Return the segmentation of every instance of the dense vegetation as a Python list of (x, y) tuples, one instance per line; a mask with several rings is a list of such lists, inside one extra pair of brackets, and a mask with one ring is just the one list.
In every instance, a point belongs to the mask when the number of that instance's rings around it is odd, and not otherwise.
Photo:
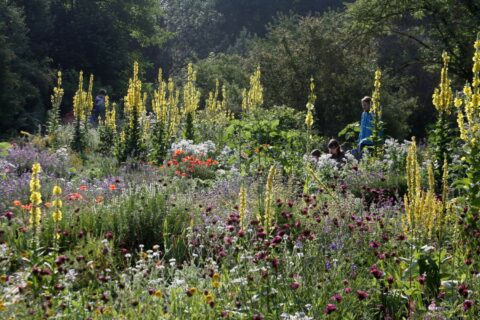
[[(246, 1), (212, 0), (72, 1), (0, 1), (0, 121), (3, 137), (0, 143), (0, 318), (5, 319), (139, 319), (291, 319), (479, 319), (480, 313), (480, 37), (477, 33), (479, 5), (474, 1), (359, 1), (343, 4), (338, 1)], [(361, 154), (358, 147), (360, 98), (371, 95), (371, 134)], [(338, 136), (346, 153), (322, 154), (331, 136)]]
[[(265, 105), (270, 108), (280, 104), (301, 110), (310, 75), (317, 80), (316, 93), (319, 99), (316, 115), (319, 123), (316, 127), (322, 134), (335, 135), (347, 124), (357, 118), (350, 111), (368, 91), (369, 76), (378, 65), (385, 71), (386, 119), (390, 122), (389, 133), (399, 139), (412, 135), (425, 136), (426, 126), (434, 121), (430, 97), (435, 77), (441, 65), (441, 53), (446, 50), (451, 57), (450, 69), (454, 83), (461, 85), (472, 76), (470, 68), (471, 45), (478, 31), (480, 6), (476, 1), (355, 1), (347, 2), (336, 0), (295, 1), (171, 0), (113, 1), (9, 0), (0, 2), (0, 57), (1, 111), (0, 136), (13, 136), (21, 130), (33, 132), (44, 122), (47, 112), (52, 81), (58, 69), (63, 72), (66, 98), (60, 109), (62, 116), (71, 112), (78, 72), (95, 73), (95, 90), (106, 87), (111, 93), (111, 97), (119, 102), (131, 64), (136, 60), (142, 61), (141, 72), (153, 87), (156, 72), (160, 66), (178, 84), (183, 83), (182, 71), (190, 61), (199, 65), (199, 76), (203, 99), (214, 86), (216, 77), (228, 85), (233, 99), (240, 100), (240, 88), (247, 86), (248, 75), (260, 64), (266, 89)], [(401, 117), (393, 116), (389, 110), (402, 109)]]

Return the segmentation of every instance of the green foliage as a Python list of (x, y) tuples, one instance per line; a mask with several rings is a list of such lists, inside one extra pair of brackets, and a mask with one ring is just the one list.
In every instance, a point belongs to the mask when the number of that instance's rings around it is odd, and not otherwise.
[(43, 119), (45, 110), (45, 103), (48, 99), (48, 84), (50, 80), (49, 73), (45, 61), (42, 57), (38, 57), (33, 54), (28, 39), (29, 30), (25, 22), (25, 18), (22, 8), (12, 1), (1, 1), (0, 6), (0, 63), (1, 67), (0, 72), (0, 137), (9, 136), (21, 130), (27, 130), (32, 132)]
[(169, 147), (169, 141), (167, 141), (164, 127), (164, 123), (160, 121), (160, 122), (157, 121), (154, 126), (153, 130), (151, 146), (151, 149), (149, 153), (150, 160), (159, 165), (163, 163), (167, 156), (167, 152)]
[(128, 158), (137, 159), (144, 159), (145, 155), (145, 147), (142, 140), (142, 131), (138, 114), (136, 109), (134, 108), (131, 115), (129, 119), (127, 119), (128, 123), (125, 125), (124, 132), (124, 137), (120, 139), (117, 145), (116, 150), (116, 156), (119, 162), (125, 162)]
[(74, 126), (73, 138), (72, 139), (70, 146), (72, 150), (78, 153), (83, 157), (85, 156), (85, 150), (87, 145), (86, 136), (87, 133), (85, 127), (81, 122), (79, 118), (76, 118)]
[(4, 156), (8, 155), (8, 151), (11, 147), (11, 144), (7, 142), (0, 142), (0, 157), (6, 157)]
[(349, 148), (350, 149), (355, 148), (357, 145), (356, 141), (357, 141), (360, 131), (360, 124), (358, 121), (346, 125), (338, 134), (339, 138), (343, 139), (345, 146), (345, 142)]
[(103, 123), (100, 123), (98, 127), (98, 131), (100, 142), (98, 147), (98, 151), (101, 153), (106, 155), (111, 154), (116, 144), (117, 132), (116, 132), (111, 128), (107, 126)]
[[(274, 107), (267, 112), (262, 109), (253, 112), (240, 120), (233, 120), (225, 132), (225, 137), (226, 143), (232, 147), (238, 146), (239, 150), (239, 161), (242, 162), (242, 158), (246, 158), (245, 166), (248, 171), (254, 164), (258, 169), (263, 170), (270, 166), (275, 161), (279, 162), (287, 173), (297, 172), (302, 169), (303, 156), (309, 139), (309, 135), (304, 129), (302, 124), (305, 114), (298, 112), (291, 108), (282, 106), (283, 107)], [(314, 145), (320, 145), (324, 142), (318, 137), (314, 136), (312, 141)]]
[(192, 113), (188, 113), (186, 116), (185, 130), (184, 135), (187, 140), (190, 140), (195, 142), (195, 135), (194, 128), (193, 117)]

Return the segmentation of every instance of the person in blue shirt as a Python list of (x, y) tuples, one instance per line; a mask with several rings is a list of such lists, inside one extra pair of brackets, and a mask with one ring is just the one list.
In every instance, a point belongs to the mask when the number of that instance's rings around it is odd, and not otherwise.
[(366, 146), (371, 146), (374, 144), (371, 140), (373, 120), (373, 115), (370, 111), (371, 103), (371, 99), (369, 96), (365, 96), (361, 101), (363, 112), (361, 117), (360, 126), (360, 132), (358, 140), (358, 147), (357, 152), (359, 157), (361, 158), (362, 149)]
[(97, 124), (98, 119), (104, 120), (105, 118), (106, 107), (105, 104), (106, 98), (105, 98), (107, 93), (105, 89), (101, 89), (95, 99), (93, 108), (92, 113), (90, 118), (90, 122), (93, 124)]

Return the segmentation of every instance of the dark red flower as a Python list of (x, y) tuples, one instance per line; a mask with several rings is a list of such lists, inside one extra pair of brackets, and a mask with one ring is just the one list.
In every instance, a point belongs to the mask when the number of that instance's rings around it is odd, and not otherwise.
[(468, 289), (467, 285), (462, 283), (462, 284), (459, 285), (458, 289), (458, 293), (464, 297), (467, 297), (468, 295)]
[(341, 302), (343, 298), (342, 297), (339, 293), (335, 293), (332, 297), (331, 300), (338, 302)]
[(471, 300), (465, 300), (463, 304), (463, 308), (465, 312), (467, 311), (473, 306), (474, 302)]
[(381, 271), (375, 264), (373, 265), (372, 265), (370, 269), (370, 273), (377, 279), (379, 279), (384, 275), (383, 271)]
[(298, 282), (294, 281), (295, 282), (291, 283), (290, 287), (295, 290), (299, 288), (300, 284)]
[(326, 308), (324, 309), (324, 313), (326, 314), (330, 314), (335, 311), (337, 310), (337, 308), (335, 304), (327, 304)]
[(361, 290), (357, 290), (357, 296), (359, 300), (364, 300), (368, 298), (369, 296), (370, 295), (366, 292)]

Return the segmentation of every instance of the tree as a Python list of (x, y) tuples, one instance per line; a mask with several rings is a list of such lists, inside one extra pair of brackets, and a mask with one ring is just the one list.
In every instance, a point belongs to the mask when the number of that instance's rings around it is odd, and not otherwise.
[(441, 57), (443, 50), (452, 58), (450, 65), (451, 72), (464, 80), (470, 79), (472, 75), (470, 58), (473, 53), (471, 46), (480, 30), (480, 2), (470, 0), (448, 0), (444, 1), (436, 0), (361, 0), (347, 4), (346, 14), (352, 22), (349, 31), (352, 40), (361, 41), (372, 36), (379, 37), (389, 35), (406, 39), (415, 45), (419, 50), (420, 56), (410, 55), (412, 61), (418, 59), (428, 68), (441, 66), (442, 62)]
[(42, 120), (45, 115), (45, 102), (42, 93), (46, 94), (49, 77), (49, 73), (44, 61), (39, 61), (32, 53), (27, 36), (28, 30), (22, 9), (9, 1), (0, 1), (0, 115), (0, 136), (7, 136), (15, 133), (19, 130), (33, 130)]
[[(341, 32), (349, 22), (339, 14), (333, 12), (317, 17), (282, 17), (271, 28), (265, 38), (252, 41), (249, 59), (260, 65), (262, 72), (262, 82), (265, 88), (265, 106), (286, 105), (304, 111), (308, 95), (309, 82), (312, 75), (316, 83), (315, 93), (317, 97), (314, 128), (319, 129), (322, 134), (334, 136), (347, 124), (358, 120), (361, 112), (360, 99), (366, 95), (371, 95), (374, 71), (377, 66), (378, 47), (374, 41), (347, 47)], [(384, 119), (387, 124), (387, 133), (397, 137), (403, 137), (407, 134), (406, 122), (409, 112), (415, 104), (415, 99), (406, 97), (406, 91), (402, 89), (403, 79), (392, 76), (387, 68), (384, 80), (384, 94), (382, 100), (384, 107)], [(403, 112), (399, 113), (397, 108), (403, 108)]]

